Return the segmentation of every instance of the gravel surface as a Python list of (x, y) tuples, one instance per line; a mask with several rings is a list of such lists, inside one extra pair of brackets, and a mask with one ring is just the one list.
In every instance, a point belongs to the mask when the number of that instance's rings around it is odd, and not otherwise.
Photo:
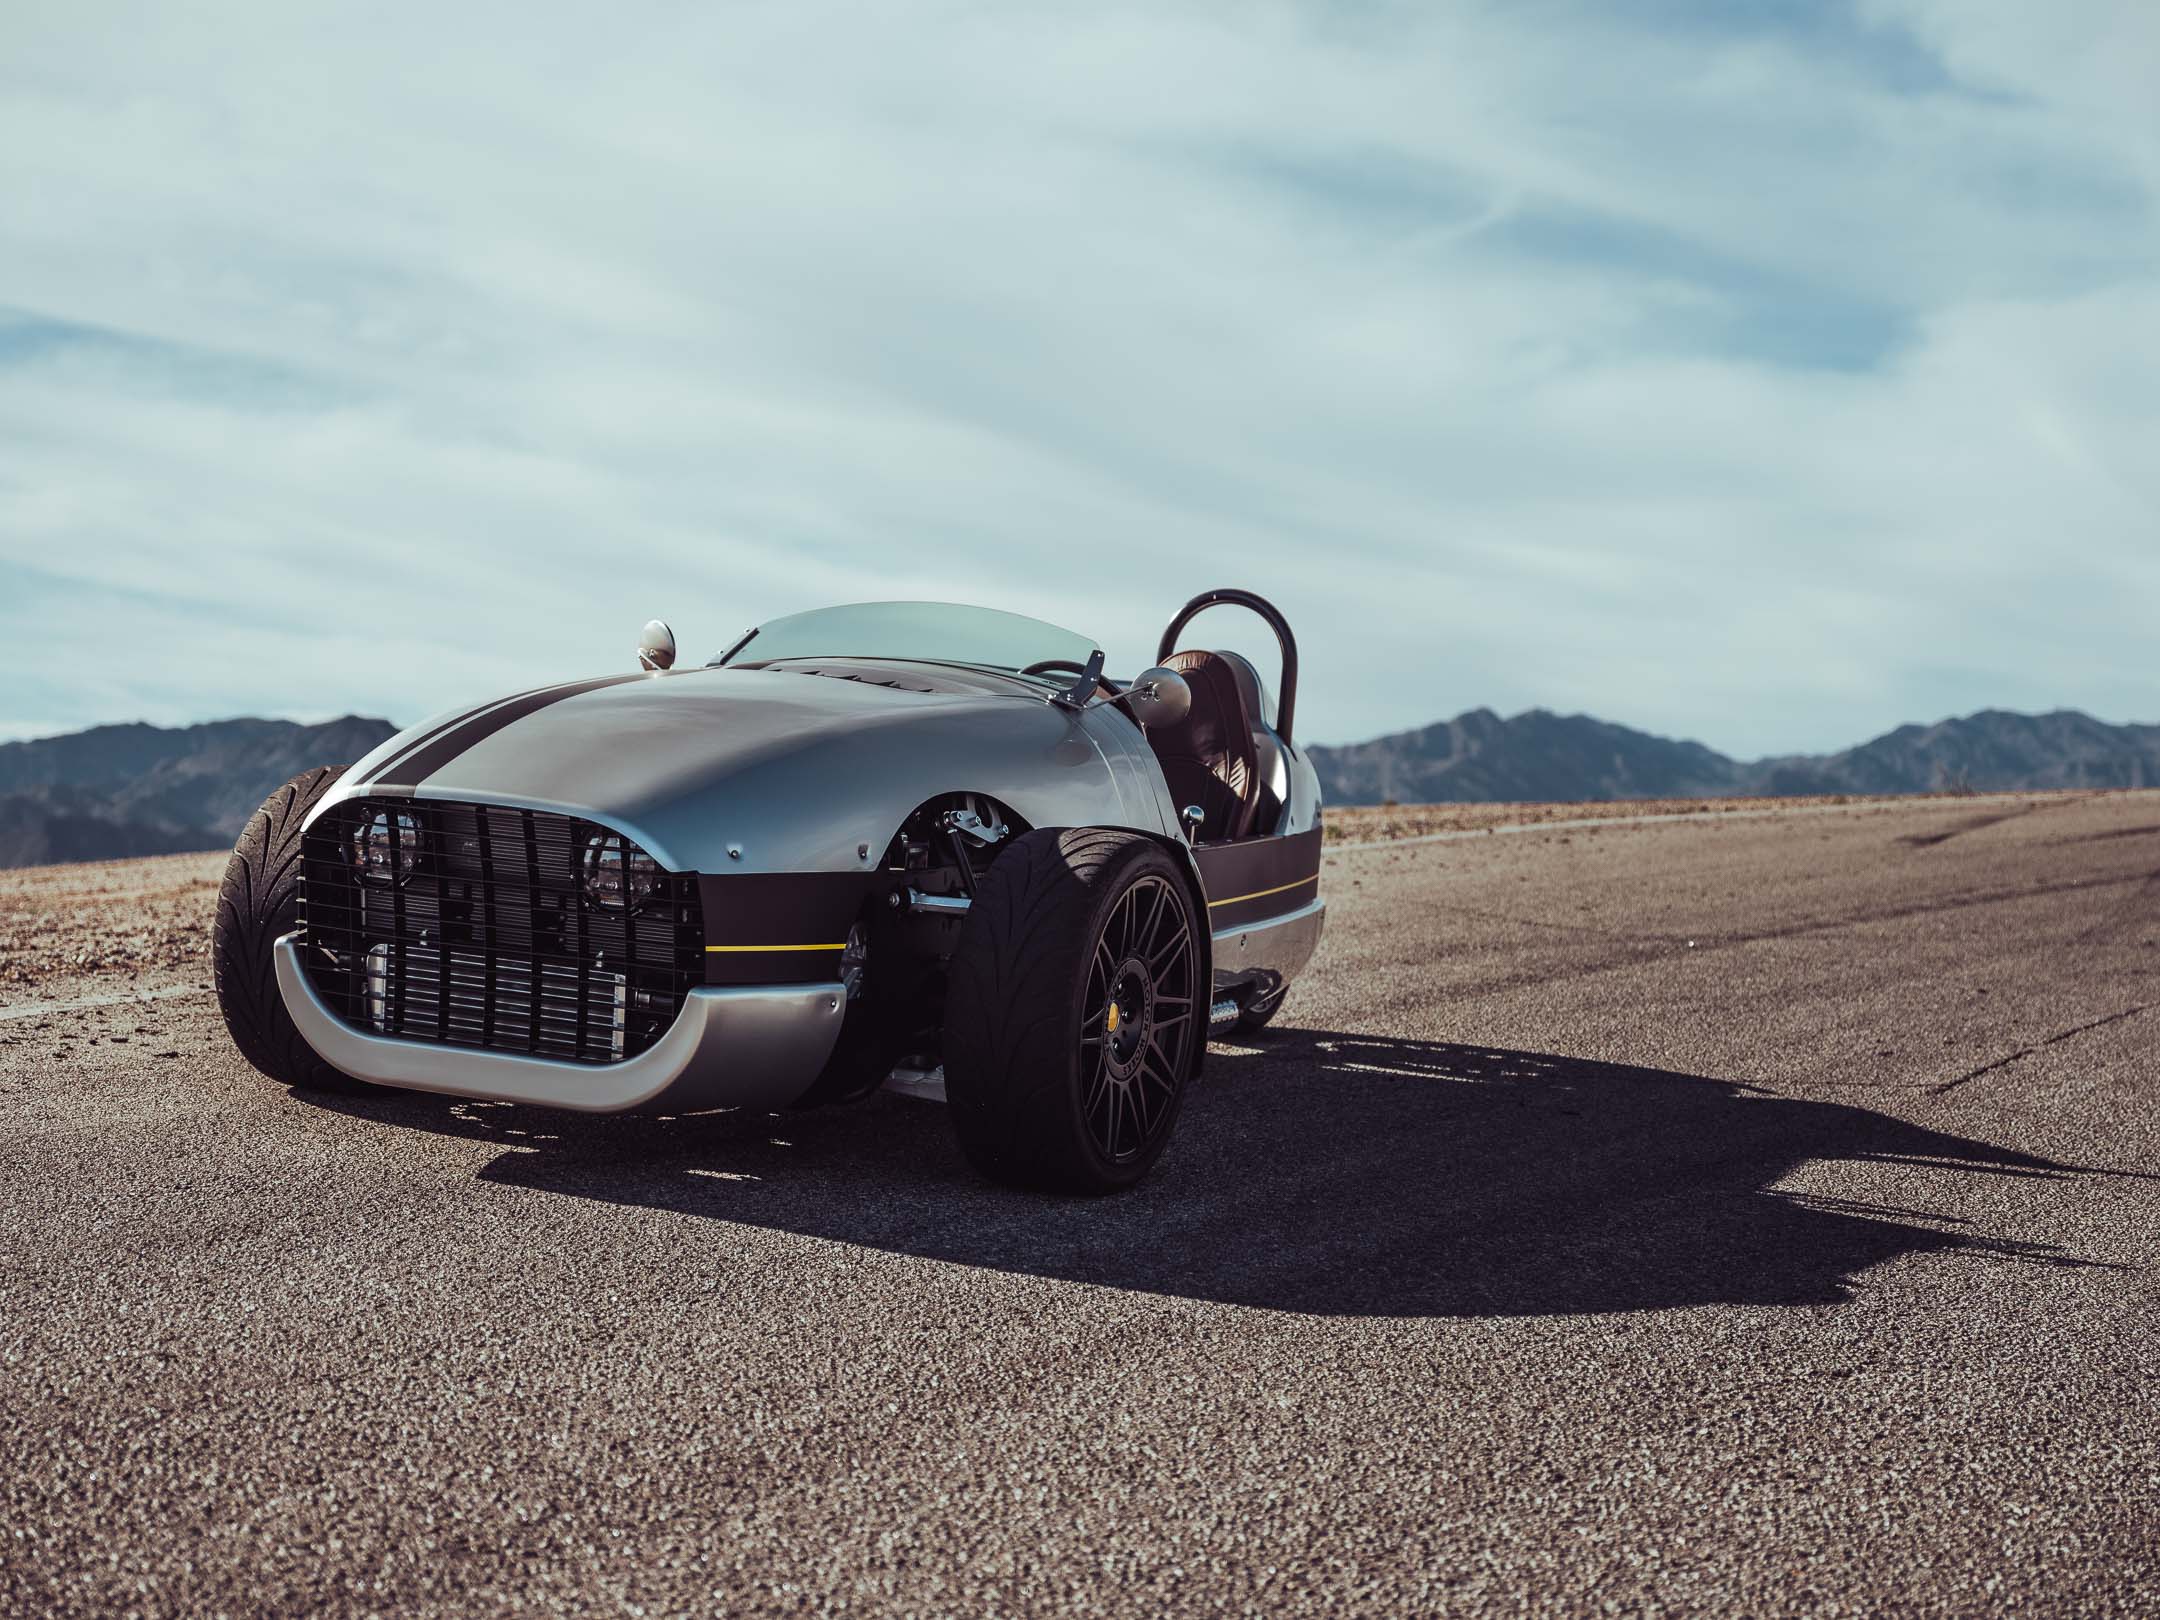
[(37, 988), (98, 978), (111, 990), (148, 974), (155, 981), (169, 980), (175, 970), (195, 978), (206, 977), (209, 924), (228, 855), (218, 852), (123, 861), (45, 866), (0, 871), (0, 1006)]
[(285, 1092), (235, 1058), (200, 987), (200, 930), (220, 862), (191, 857), (4, 877), (0, 921), (0, 1614), (551, 1614), (2149, 1614), (2160, 1573), (2160, 1288), (2160, 793), (1587, 826), (1331, 854), (1327, 944), (1263, 1045), (1216, 1047), (1160, 1172), (1135, 1195), (1090, 1203), (1028, 1198), (973, 1181), (936, 1105), (892, 1096), (826, 1114), (599, 1120), (413, 1096), (328, 1099)]
[(1476, 832), (1515, 831), (1538, 825), (1647, 818), (1787, 815), (1797, 810), (1857, 808), (1897, 811), (1944, 803), (1975, 810), (2005, 802), (2032, 805), (2096, 796), (2089, 792), (2051, 792), (2047, 793), (1906, 795), (1884, 798), (1847, 795), (1821, 796), (1655, 799), (1549, 803), (1495, 802), (1327, 807), (1324, 838), (1329, 845), (1400, 840)]

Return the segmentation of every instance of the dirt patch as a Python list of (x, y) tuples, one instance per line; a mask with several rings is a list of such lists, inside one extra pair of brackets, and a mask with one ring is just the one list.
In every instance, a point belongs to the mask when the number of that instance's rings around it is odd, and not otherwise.
[(128, 980), (144, 974), (167, 980), (183, 972), (208, 977), (207, 947), (212, 913), (228, 855), (223, 851), (130, 860), (0, 870), (0, 1004), (31, 999), (29, 991), (58, 979)]
[[(164, 984), (185, 977), (207, 982), (209, 925), (228, 854), (217, 851), (127, 860), (0, 870), (0, 1005), (27, 1000), (65, 979), (69, 994), (94, 993), (142, 979)], [(1847, 805), (1957, 803), (1960, 795), (1921, 796), (1891, 801), (1842, 795), (1805, 798), (1674, 799), (1568, 803), (1491, 803), (1327, 808), (1324, 835), (1329, 844), (1411, 838), (1440, 833), (1623, 817), (1732, 813)], [(2033, 795), (2033, 800), (2086, 798), (2088, 794)], [(2109, 837), (2150, 830), (2134, 827)]]
[[(1419, 837), (1437, 833), (1472, 832), (1500, 827), (1653, 816), (1734, 814), (1846, 806), (1956, 804), (1973, 798), (1966, 794), (1906, 795), (1891, 799), (1860, 795), (1825, 795), (1776, 798), (1696, 798), (1550, 803), (1525, 802), (1331, 807), (1324, 808), (1325, 839), (1328, 843), (1376, 841)], [(2091, 797), (2089, 792), (2018, 795), (2034, 801)]]

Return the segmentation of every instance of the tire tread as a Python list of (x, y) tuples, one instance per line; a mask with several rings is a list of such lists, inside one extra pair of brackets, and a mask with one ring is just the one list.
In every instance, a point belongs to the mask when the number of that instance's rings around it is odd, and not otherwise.
[(259, 1071), (283, 1084), (316, 1089), (353, 1090), (366, 1088), (325, 1064), (299, 1034), (277, 986), (272, 946), (296, 925), (303, 824), (309, 811), (342, 775), (345, 767), (320, 767), (303, 773), (272, 793), (246, 823), (228, 864), (214, 911), (211, 946), (214, 990), (229, 1033), (242, 1055)]

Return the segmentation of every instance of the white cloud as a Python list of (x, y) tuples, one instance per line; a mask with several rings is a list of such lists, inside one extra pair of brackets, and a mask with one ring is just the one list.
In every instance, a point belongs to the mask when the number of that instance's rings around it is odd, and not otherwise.
[(1419, 723), (1476, 703), (1581, 708), (1750, 753), (1838, 745), (1893, 723), (1991, 703), (2160, 718), (2160, 674), (2139, 657), (2155, 602), (2156, 443), (2160, 167), (2136, 52), (2155, 43), (2148, 9), (1870, 2), (1857, 18), (1748, 30), (1672, 7), (1662, 25), (1484, 9), (734, 7), (625, 23), (619, 11), (230, 12), (221, 26), (151, 8), (124, 27), (69, 7), (12, 18), (0, 80), (0, 353), (0, 728), (249, 712), (422, 714), (462, 697), (624, 663), (637, 623), (661, 611), (692, 646), (721, 645), (749, 621), (829, 599), (946, 594), (1074, 622), (1135, 664), (1176, 602), (1208, 584), (1244, 583), (1282, 598), (1305, 638), (1304, 732), (1330, 740)]

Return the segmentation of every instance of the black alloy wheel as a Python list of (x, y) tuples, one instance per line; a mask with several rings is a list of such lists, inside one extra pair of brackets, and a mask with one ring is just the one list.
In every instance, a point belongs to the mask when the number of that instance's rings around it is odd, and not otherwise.
[(1143, 1151), (1178, 1098), (1196, 1024), (1193, 992), (1196, 954), (1187, 912), (1168, 879), (1149, 873), (1127, 888), (1105, 921), (1093, 952), (1078, 1039), (1084, 1080), (1083, 1109), (1094, 1144), (1110, 1163), (1124, 1163)]
[(1103, 1193), (1132, 1186), (1147, 1173), (1167, 1144), (1202, 1049), (1203, 909), (1178, 856), (1163, 842), (1121, 828), (1038, 829), (1015, 838), (981, 877), (949, 967), (943, 1036), (947, 1099), (963, 1152), (979, 1171), (1003, 1182), (1049, 1190)]

